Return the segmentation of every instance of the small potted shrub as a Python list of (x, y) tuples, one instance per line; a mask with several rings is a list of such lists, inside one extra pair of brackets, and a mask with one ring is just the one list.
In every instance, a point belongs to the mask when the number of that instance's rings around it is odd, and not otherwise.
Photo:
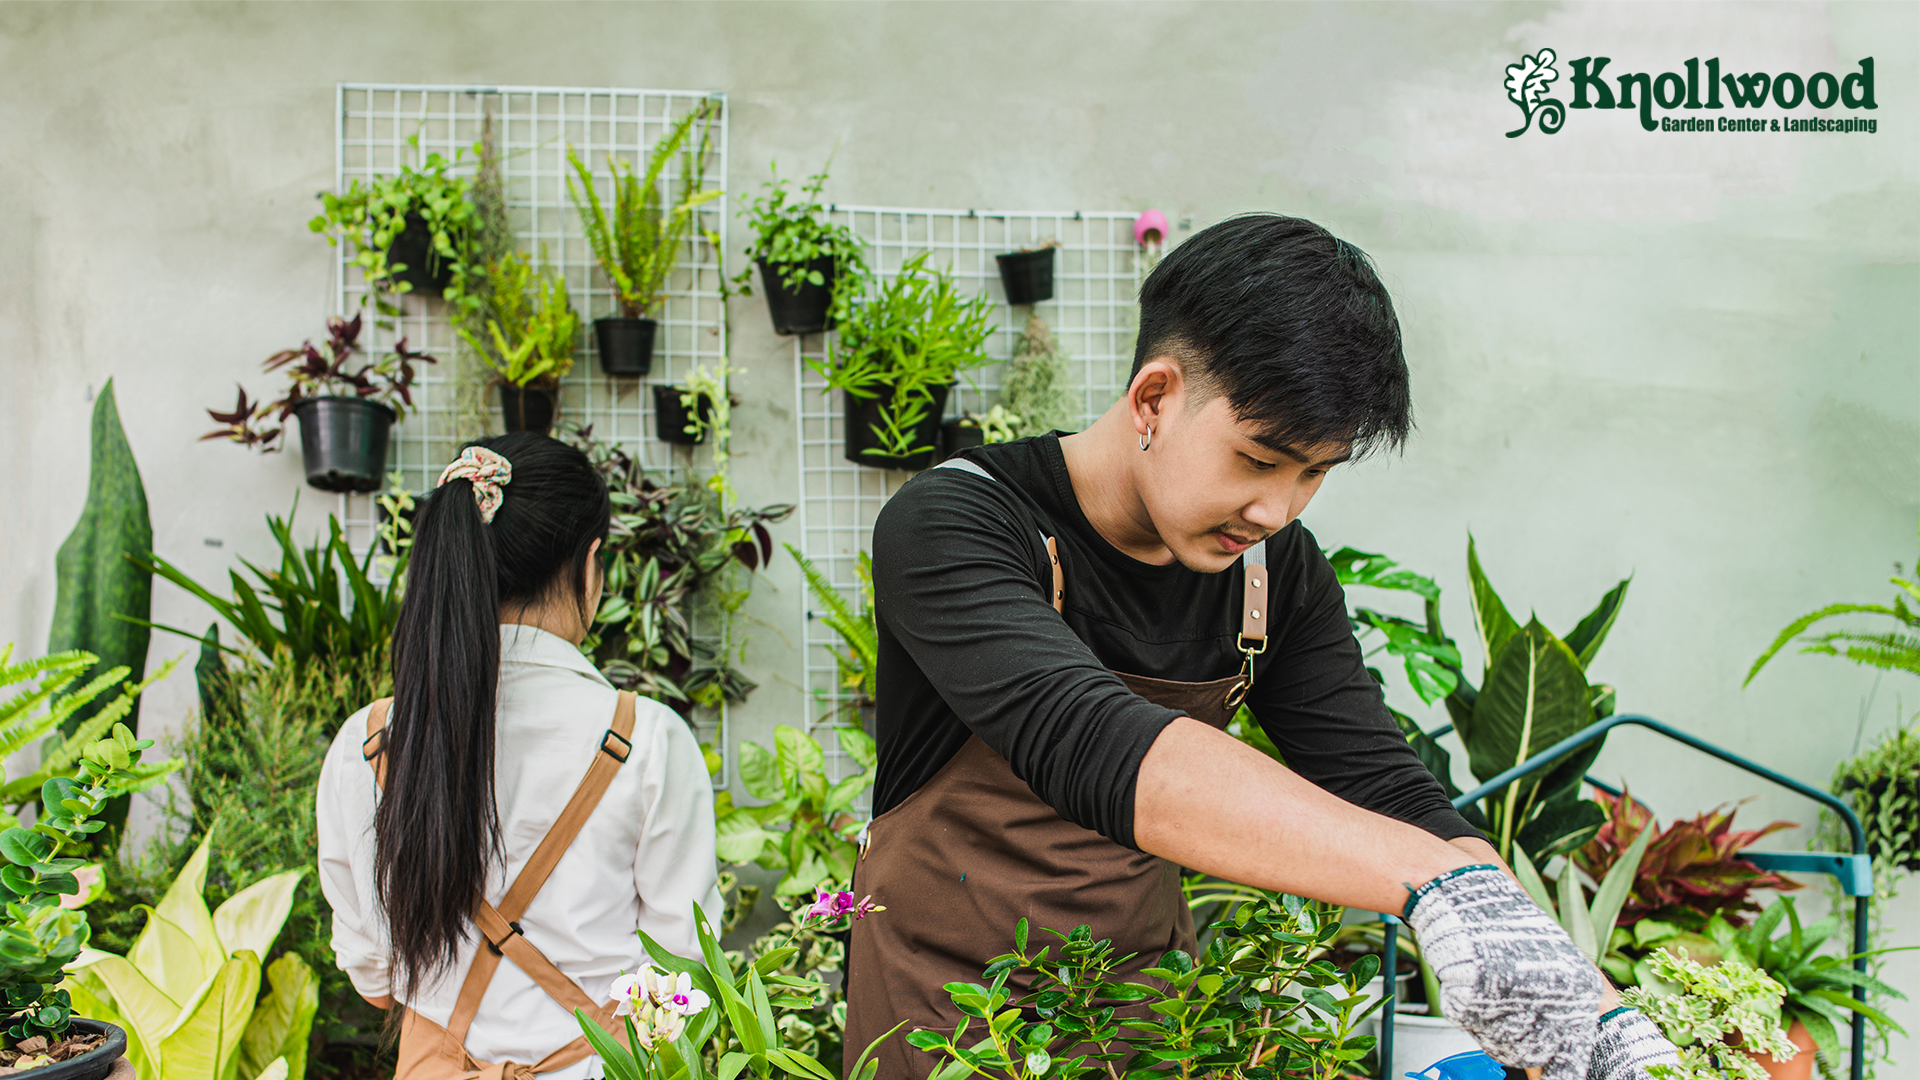
[(891, 469), (920, 469), (931, 465), (948, 391), (961, 373), (990, 363), (982, 348), (994, 329), (990, 321), (991, 301), (984, 295), (962, 300), (950, 275), (926, 267), (930, 252), (924, 252), (907, 261), (893, 280), (847, 308), (831, 355), (807, 362), (827, 381), (827, 390), (841, 389), (846, 397), (846, 458), (859, 464)]
[(1058, 240), (1050, 238), (1038, 244), (1021, 248), (1015, 252), (995, 255), (1008, 303), (1014, 306), (1028, 306), (1053, 299), (1054, 292), (1055, 252), (1061, 245)]
[[(859, 292), (867, 272), (862, 241), (846, 226), (830, 223), (819, 196), (828, 174), (823, 167), (791, 198), (776, 168), (762, 195), (751, 203), (746, 215), (756, 238), (745, 254), (757, 264), (774, 330), (783, 335), (818, 333), (833, 328), (840, 300)], [(744, 293), (751, 292), (750, 275), (744, 273), (734, 280)]]
[(1707, 967), (1681, 953), (1655, 953), (1651, 965), (1657, 981), (1649, 986), (1631, 987), (1622, 992), (1623, 1003), (1646, 1014), (1679, 1049), (1680, 1066), (1660, 1066), (1662, 1080), (1767, 1080), (1768, 1074), (1760, 1059), (1763, 1055), (1784, 1063), (1799, 1053), (1780, 1020), (1784, 989), (1765, 973), (1736, 961)]
[(435, 363), (435, 357), (409, 350), (404, 337), (388, 355), (349, 371), (349, 363), (360, 350), (357, 339), (363, 325), (359, 314), (350, 320), (330, 317), (326, 341), (317, 346), (310, 340), (297, 349), (280, 350), (262, 363), (265, 371), (285, 370), (289, 381), (284, 393), (272, 400), (252, 404), (242, 386), (233, 411), (206, 410), (221, 427), (202, 436), (202, 440), (222, 438), (269, 453), (281, 449), (285, 421), (298, 418), (308, 484), (331, 492), (367, 492), (380, 488), (390, 429), (412, 406), (410, 389), (415, 379), (414, 363)]
[(1008, 411), (1021, 417), (1016, 437), (1037, 436), (1057, 430), (1077, 431), (1080, 409), (1068, 365), (1068, 358), (1057, 337), (1038, 314), (1032, 314), (1015, 341), (1012, 356), (1001, 379), (1001, 401)]
[(1023, 419), (1018, 415), (1010, 412), (1002, 405), (996, 405), (985, 414), (967, 413), (960, 417), (943, 422), (935, 464), (962, 450), (991, 443), (1007, 442), (1016, 438)]
[(496, 373), (505, 430), (546, 434), (556, 414), (558, 382), (571, 370), (578, 320), (571, 306), (563, 274), (550, 268), (536, 267), (529, 257), (511, 251), (489, 266), (494, 316), (488, 319), (486, 342), (463, 328), (461, 335)]
[[(595, 256), (610, 282), (621, 316), (594, 320), (594, 328), (602, 369), (611, 376), (639, 376), (650, 371), (657, 322), (647, 316), (662, 300), (686, 241), (699, 235), (696, 210), (723, 194), (720, 189), (704, 190), (704, 170), (712, 145), (715, 103), (709, 101), (680, 119), (650, 152), (644, 177), (635, 176), (634, 166), (608, 156), (614, 196), (611, 215), (600, 200), (590, 168), (569, 146), (568, 159), (574, 174), (568, 177), (568, 190)], [(664, 205), (660, 194), (663, 172), (676, 155), (682, 155), (681, 192), (671, 205)]]
[(0, 833), (0, 885), (8, 902), (0, 924), (0, 1064), (13, 1074), (28, 1071), (47, 1080), (101, 1080), (127, 1051), (127, 1034), (117, 1025), (73, 1016), (73, 999), (62, 985), (65, 967), (77, 959), (89, 940), (88, 916), (81, 904), (89, 892), (76, 876), (87, 868), (83, 854), (105, 823), (95, 820), (110, 800), (141, 785), (128, 775), (152, 740), (137, 740), (123, 724), (115, 723), (111, 736), (87, 746), (74, 777), (54, 777), (44, 782), (41, 819), (30, 829), (15, 825)]
[[(354, 245), (354, 263), (361, 267), (369, 295), (414, 293), (443, 297), (457, 306), (466, 299), (473, 269), (469, 262), (469, 241), (476, 223), (475, 208), (469, 197), (475, 181), (469, 176), (454, 176), (464, 151), (450, 160), (437, 153), (426, 154), (418, 167), (403, 163), (398, 174), (368, 180), (353, 179), (344, 193), (321, 193), (323, 210), (308, 223), (313, 232), (325, 234), (331, 245), (347, 240)], [(406, 143), (416, 156), (420, 150), (417, 132)]]

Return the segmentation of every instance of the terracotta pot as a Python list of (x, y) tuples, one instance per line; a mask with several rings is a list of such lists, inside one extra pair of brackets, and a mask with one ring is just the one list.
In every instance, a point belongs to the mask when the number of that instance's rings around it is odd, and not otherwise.
[(1815, 1062), (1816, 1044), (1808, 1029), (1796, 1019), (1789, 1028), (1788, 1037), (1800, 1050), (1795, 1056), (1784, 1062), (1776, 1061), (1771, 1054), (1747, 1052), (1774, 1080), (1810, 1080)]

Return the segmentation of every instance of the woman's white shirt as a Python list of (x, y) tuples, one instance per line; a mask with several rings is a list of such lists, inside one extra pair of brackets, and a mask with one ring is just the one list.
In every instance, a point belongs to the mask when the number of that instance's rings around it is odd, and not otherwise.
[[(691, 907), (697, 902), (715, 923), (720, 915), (712, 792), (702, 752), (680, 716), (644, 696), (637, 701), (633, 749), (600, 802), (519, 922), (527, 939), (598, 1001), (618, 974), (635, 970), (648, 961), (636, 928), (683, 957), (700, 956)], [(485, 894), (496, 904), (558, 816), (591, 763), (617, 706), (617, 692), (576, 647), (554, 634), (530, 626), (503, 624), (494, 774), (505, 861), (493, 871)], [(360, 710), (341, 727), (323, 765), (317, 797), (320, 884), (333, 910), (333, 949), (360, 994), (375, 998), (391, 994), (387, 926), (374, 887), (374, 810), (378, 794), (372, 770), (361, 754), (368, 709)], [(478, 1061), (532, 1063), (582, 1034), (576, 1020), (508, 959), (498, 966), (465, 1042)], [(472, 930), (450, 968), (405, 1004), (445, 1027), (480, 938)], [(545, 1080), (573, 1080), (600, 1073), (596, 1058), (545, 1076)]]

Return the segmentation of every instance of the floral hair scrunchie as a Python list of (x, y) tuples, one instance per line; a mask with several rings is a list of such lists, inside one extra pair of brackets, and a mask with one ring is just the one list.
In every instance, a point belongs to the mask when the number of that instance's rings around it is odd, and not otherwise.
[(436, 486), (441, 486), (452, 480), (465, 479), (470, 480), (476, 505), (483, 523), (491, 523), (501, 503), (503, 496), (502, 488), (511, 482), (513, 466), (504, 456), (483, 447), (470, 446), (463, 449), (459, 457), (443, 471)]

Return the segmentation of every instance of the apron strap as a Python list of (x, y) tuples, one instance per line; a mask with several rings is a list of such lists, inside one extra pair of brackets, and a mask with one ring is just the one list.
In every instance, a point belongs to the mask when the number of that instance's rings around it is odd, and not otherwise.
[[(633, 693), (621, 690), (611, 726), (603, 733), (598, 752), (575, 791), (497, 907), (482, 898), (471, 916), (486, 945), (477, 951), (464, 980), (446, 1031), (449, 1037), (462, 1045), (502, 956), (508, 957), (569, 1013), (578, 1007), (601, 1019), (610, 1020), (612, 1006), (594, 1002), (576, 983), (526, 940), (517, 922), (577, 835), (631, 751), (637, 698)], [(377, 785), (384, 787), (386, 735), (385, 725), (392, 698), (375, 701), (367, 721), (369, 734), (363, 742), (363, 755), (375, 772)], [(537, 1072), (551, 1071), (585, 1058), (585, 1050), (561, 1061), (560, 1056), (587, 1046), (584, 1037), (562, 1048), (534, 1067)]]

